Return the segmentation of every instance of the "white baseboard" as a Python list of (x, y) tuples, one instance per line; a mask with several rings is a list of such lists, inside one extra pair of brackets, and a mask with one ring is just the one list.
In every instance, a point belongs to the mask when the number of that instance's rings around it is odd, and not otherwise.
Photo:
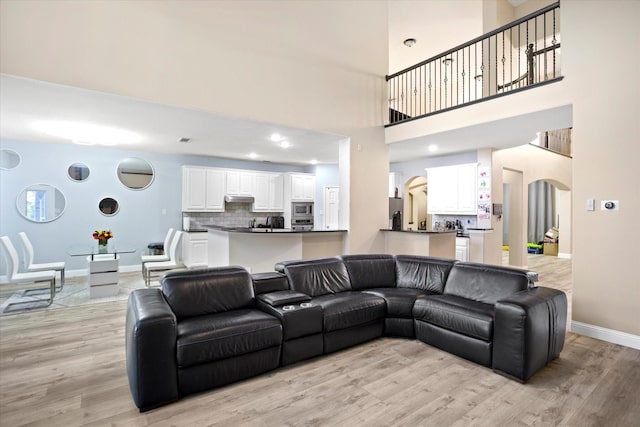
[(640, 336), (605, 328), (576, 321), (571, 321), (571, 332), (591, 337), (597, 339), (621, 345), (640, 350)]
[(560, 258), (566, 259), (570, 259), (572, 258), (572, 254), (570, 253), (558, 253), (557, 257)]

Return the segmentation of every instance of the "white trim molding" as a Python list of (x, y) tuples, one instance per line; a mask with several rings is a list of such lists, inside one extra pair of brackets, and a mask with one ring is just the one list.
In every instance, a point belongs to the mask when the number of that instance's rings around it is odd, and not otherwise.
[(566, 259), (572, 259), (572, 254), (570, 253), (558, 253), (557, 257), (559, 258)]
[(606, 328), (575, 321), (571, 321), (571, 332), (591, 337), (597, 339), (613, 343), (640, 350), (640, 336)]

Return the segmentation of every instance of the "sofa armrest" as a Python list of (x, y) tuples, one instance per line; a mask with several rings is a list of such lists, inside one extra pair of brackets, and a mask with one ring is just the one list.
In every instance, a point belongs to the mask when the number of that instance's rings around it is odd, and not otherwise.
[(263, 273), (255, 273), (251, 275), (255, 295), (279, 291), (284, 291), (289, 289), (288, 280), (284, 274), (277, 272), (267, 272)]
[(524, 383), (537, 371), (559, 356), (564, 344), (567, 316), (567, 299), (564, 292), (546, 287), (535, 287), (528, 290), (522, 291), (500, 300), (495, 305), (493, 352), (492, 367), (494, 371)]
[(176, 341), (177, 337), (175, 316), (159, 289), (139, 289), (134, 291), (129, 295), (126, 319), (126, 363), (130, 389), (135, 403), (141, 412), (151, 409), (178, 399), (178, 387), (176, 357)]
[(257, 296), (257, 299), (271, 306), (275, 307), (285, 305), (307, 302), (311, 300), (311, 297), (305, 294), (300, 292), (292, 291), (286, 290), (288, 291), (279, 291), (262, 294)]

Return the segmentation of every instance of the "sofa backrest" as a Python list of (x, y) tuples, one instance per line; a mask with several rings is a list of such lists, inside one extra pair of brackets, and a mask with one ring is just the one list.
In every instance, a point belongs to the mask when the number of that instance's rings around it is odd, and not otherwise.
[(179, 270), (169, 272), (161, 279), (162, 291), (165, 298), (178, 319), (227, 311), (254, 306), (255, 301), (253, 287), (250, 275), (244, 268), (235, 266), (227, 267), (212, 268), (193, 270)]
[(339, 257), (344, 263), (348, 272), (352, 289), (357, 290), (375, 288), (396, 287), (396, 277), (395, 260), (392, 255), (380, 254), (372, 254), (370, 255), (344, 255)]
[(448, 277), (452, 267), (456, 262), (456, 260), (426, 256), (402, 255), (396, 255), (396, 281), (397, 287), (413, 288), (425, 290), (435, 293), (442, 294)]
[(460, 262), (453, 266), (445, 285), (444, 294), (453, 295), (462, 297), (489, 304), (494, 304), (499, 300), (519, 291), (526, 290), (529, 286), (529, 278), (527, 275), (527, 271), (513, 268), (474, 263)]
[(323, 258), (280, 262), (275, 265), (275, 270), (284, 273), (287, 277), (291, 289), (308, 295), (313, 297), (332, 293), (336, 293), (351, 290), (351, 286), (346, 268), (341, 259), (335, 257), (331, 258)]

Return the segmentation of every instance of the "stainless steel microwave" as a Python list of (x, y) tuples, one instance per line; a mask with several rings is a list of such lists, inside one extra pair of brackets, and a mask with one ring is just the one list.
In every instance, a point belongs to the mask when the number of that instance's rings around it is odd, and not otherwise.
[(314, 202), (292, 202), (292, 217), (313, 217), (313, 208)]

